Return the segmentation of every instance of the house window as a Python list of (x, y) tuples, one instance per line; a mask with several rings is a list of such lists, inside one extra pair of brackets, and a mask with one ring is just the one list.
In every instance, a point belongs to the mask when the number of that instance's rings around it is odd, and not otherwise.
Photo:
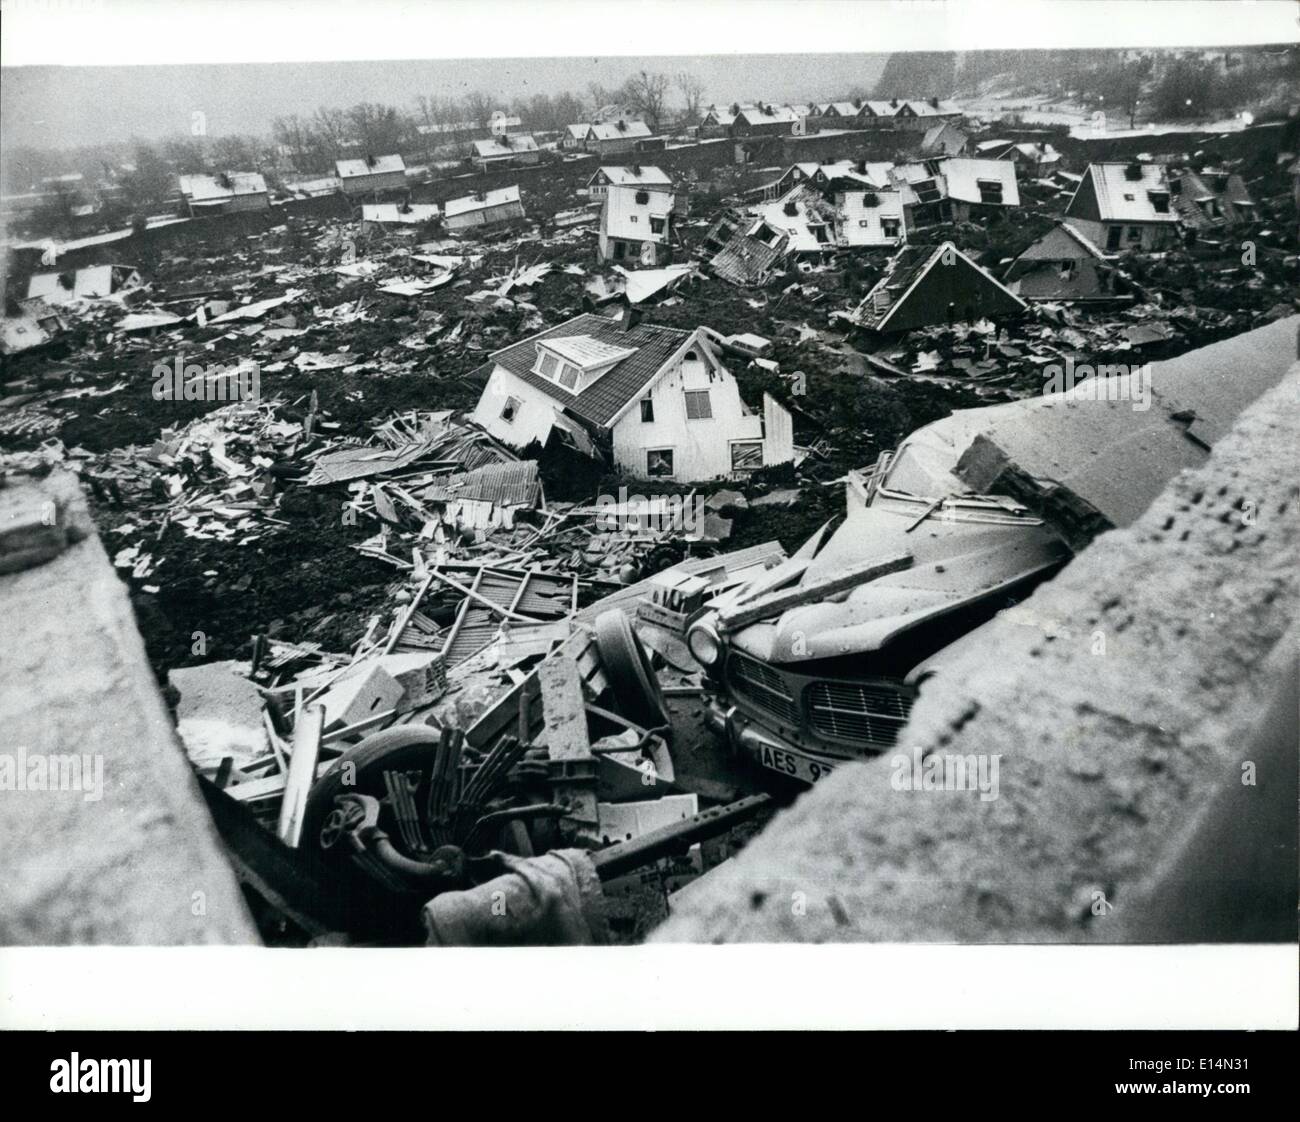
[(981, 203), (992, 204), (1001, 204), (1003, 200), (1003, 184), (999, 181), (977, 180), (977, 184), (980, 194)]
[(620, 241), (614, 243), (614, 260), (621, 260), (625, 258), (626, 247), (624, 243)]
[(668, 449), (647, 450), (647, 476), (652, 478), (659, 477), (670, 477), (674, 474), (673, 463), (673, 449)]
[(732, 442), (731, 447), (731, 467), (733, 471), (752, 471), (762, 467), (763, 453), (763, 446), (761, 441), (748, 441), (744, 442)]
[(541, 357), (539, 370), (542, 376), (548, 379), (553, 379), (559, 364), (557, 357), (544, 351)]
[(1127, 241), (1131, 244), (1136, 243), (1140, 243), (1142, 239), (1142, 231), (1140, 227), (1134, 226), (1130, 226), (1127, 231)]
[(640, 418), (643, 423), (649, 423), (654, 421), (654, 416), (653, 399), (649, 397), (640, 400)]
[(573, 391), (577, 385), (579, 377), (578, 369), (566, 363), (561, 366), (559, 377), (559, 381), (562, 386), (568, 390)]
[(900, 221), (897, 219), (882, 219), (881, 225), (883, 235), (887, 238), (897, 238), (900, 234)]
[(1106, 248), (1109, 250), (1115, 250), (1120, 248), (1122, 235), (1122, 227), (1116, 226), (1111, 226), (1107, 228), (1107, 241)]
[(711, 406), (708, 389), (697, 391), (684, 391), (687, 419), (691, 420), (702, 419), (712, 419)]
[(635, 202), (639, 205), (647, 205), (649, 201), (649, 193), (645, 191), (637, 191), (635, 197)]
[(630, 215), (629, 218), (630, 222), (635, 223), (639, 220), (639, 216), (635, 215)]
[(1062, 281), (1068, 281), (1073, 279), (1075, 268), (1075, 262), (1072, 260), (1063, 260), (1060, 264), (1060, 269), (1059, 276)]
[(1148, 192), (1148, 196), (1153, 208), (1156, 213), (1166, 214), (1170, 213), (1170, 202), (1169, 195), (1163, 192)]
[(516, 417), (521, 403), (518, 399), (512, 396), (508, 396), (504, 407), (501, 413), (501, 419), (508, 423), (512, 423)]
[(652, 234), (659, 235), (664, 233), (666, 221), (664, 217), (656, 217), (652, 216), (650, 219), (650, 226)]

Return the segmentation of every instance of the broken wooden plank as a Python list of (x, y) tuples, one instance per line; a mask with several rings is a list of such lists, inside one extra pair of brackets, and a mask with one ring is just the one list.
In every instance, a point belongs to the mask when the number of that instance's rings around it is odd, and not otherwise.
[(901, 571), (911, 566), (913, 558), (909, 552), (901, 552), (863, 562), (821, 580), (772, 593), (719, 614), (718, 625), (723, 631), (734, 631), (798, 606), (826, 598), (893, 572)]
[(303, 708), (299, 714), (294, 730), (293, 749), (277, 826), (277, 834), (284, 843), (292, 848), (297, 848), (301, 839), (308, 797), (314, 781), (325, 717), (325, 708), (320, 705), (311, 705)]

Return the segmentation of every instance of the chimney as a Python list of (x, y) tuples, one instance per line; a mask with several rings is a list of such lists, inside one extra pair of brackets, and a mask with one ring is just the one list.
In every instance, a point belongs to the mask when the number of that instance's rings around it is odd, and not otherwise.
[(642, 317), (642, 313), (640, 309), (628, 305), (623, 311), (621, 315), (620, 329), (624, 332), (629, 332), (638, 325)]
[(376, 158), (371, 154), (367, 154), (366, 159), (366, 163), (368, 167), (374, 167), (376, 163)]
[(891, 108), (897, 108), (899, 103), (898, 104), (898, 99), (894, 98), (889, 103)]
[(634, 164), (631, 169), (633, 176), (639, 178), (642, 174), (642, 167), (638, 164)]
[(936, 97), (931, 97), (929, 100), (931, 105), (935, 109), (939, 109), (939, 99)]
[(860, 158), (857, 162), (857, 171), (861, 174), (865, 174), (867, 170), (867, 163), (865, 158)]

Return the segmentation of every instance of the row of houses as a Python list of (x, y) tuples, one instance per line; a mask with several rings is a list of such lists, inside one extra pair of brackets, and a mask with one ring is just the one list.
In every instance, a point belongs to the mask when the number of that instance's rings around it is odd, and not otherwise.
[(579, 123), (568, 125), (560, 139), (560, 149), (571, 152), (583, 151), (603, 156), (662, 150), (666, 146), (664, 137), (654, 135), (646, 121), (620, 117), (615, 120), (595, 123)]
[(729, 107), (710, 106), (704, 113), (699, 129), (700, 137), (772, 135), (799, 135), (833, 129), (847, 130), (880, 129), (923, 132), (945, 123), (961, 121), (962, 111), (953, 103), (936, 97), (922, 100), (864, 100), (794, 105), (779, 105), (770, 103), (734, 104)]

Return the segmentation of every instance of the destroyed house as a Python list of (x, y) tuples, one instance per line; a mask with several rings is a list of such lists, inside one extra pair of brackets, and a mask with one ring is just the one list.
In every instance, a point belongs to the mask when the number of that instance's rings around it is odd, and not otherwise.
[(763, 186), (762, 193), (764, 200), (773, 200), (785, 195), (794, 187), (803, 182), (810, 182), (820, 188), (843, 186), (848, 189), (860, 188), (889, 189), (890, 183), (889, 172), (893, 165), (889, 162), (870, 162), (863, 160), (842, 160), (831, 163), (804, 162), (792, 165), (776, 180)]
[(785, 254), (821, 254), (845, 248), (898, 245), (906, 237), (901, 198), (898, 192), (866, 187), (852, 179), (847, 187), (842, 179), (834, 187), (818, 188), (809, 183), (796, 187), (779, 200), (751, 209), (751, 213), (762, 220), (766, 227), (786, 233)]
[(732, 122), (730, 129), (732, 136), (771, 135), (802, 135), (806, 130), (806, 121), (787, 105), (764, 104), (759, 106), (742, 108)]
[(602, 207), (598, 233), (598, 258), (607, 262), (637, 262), (646, 267), (667, 264), (671, 256), (675, 199), (673, 192), (632, 185), (608, 185)]
[(919, 150), (926, 156), (955, 156), (965, 154), (971, 140), (967, 133), (951, 121), (946, 120), (929, 128), (925, 133)]
[(768, 395), (762, 414), (751, 411), (742, 400), (734, 377), (721, 363), (707, 329), (684, 330), (644, 324), (626, 311), (620, 321), (588, 313), (492, 354), (488, 379), (472, 420), (502, 443), (521, 449), (535, 441), (545, 444), (555, 430), (569, 443), (593, 442), (609, 455), (619, 469), (632, 477), (686, 482), (728, 477), (794, 458), (789, 413)]
[(983, 318), (993, 319), (1021, 313), (1027, 308), (1024, 302), (948, 241), (938, 246), (909, 246), (900, 251), (890, 263), (888, 270), (849, 318), (851, 322), (879, 333), (893, 333), (933, 325), (972, 323)]
[(631, 121), (620, 118), (616, 121), (591, 125), (586, 142), (586, 150), (602, 155), (632, 152), (655, 147), (662, 147), (662, 139), (653, 136), (649, 127), (644, 121)]
[(400, 154), (336, 160), (336, 170), (340, 183), (340, 188), (344, 194), (357, 194), (404, 189), (406, 185), (405, 164)]
[(657, 167), (636, 165), (629, 166), (601, 166), (587, 182), (586, 186), (589, 198), (593, 200), (604, 199), (609, 186), (634, 186), (653, 191), (673, 192), (673, 182), (666, 172)]
[(901, 196), (907, 228), (909, 232), (949, 220), (946, 183), (940, 169), (945, 161), (928, 160), (896, 165), (890, 172), (891, 183)]
[(260, 173), (244, 172), (225, 172), (215, 175), (183, 175), (179, 177), (179, 186), (183, 201), (191, 217), (264, 209), (270, 206), (269, 194), (264, 177)]
[(1254, 203), (1240, 175), (1206, 169), (1199, 172), (1188, 170), (1170, 177), (1169, 186), (1173, 205), (1183, 226), (1187, 228), (1202, 231), (1228, 228), (1254, 220)]
[(72, 272), (36, 274), (29, 279), (27, 298), (39, 298), (49, 305), (61, 304), (74, 300), (110, 297), (118, 292), (138, 287), (143, 283), (140, 273), (133, 267), (125, 265), (98, 265), (83, 267)]
[(1136, 251), (1148, 252), (1160, 250), (1172, 244), (1177, 236), (1178, 215), (1172, 204), (1170, 189), (1163, 164), (1117, 163), (1091, 163), (1065, 210), (1065, 215), (1076, 228), (1105, 252)]
[(450, 232), (524, 218), (525, 213), (517, 185), (445, 201), (443, 212), (444, 225)]
[(719, 278), (742, 287), (765, 285), (785, 257), (789, 235), (743, 210), (726, 210), (716, 219), (706, 234), (703, 244), (706, 253), (711, 253), (708, 263), (710, 271)]
[(947, 220), (963, 222), (995, 212), (1001, 208), (1018, 207), (1020, 203), (1015, 163), (1011, 161), (956, 157), (943, 160), (940, 167), (947, 203), (945, 210)]
[(1013, 161), (1027, 174), (1037, 178), (1049, 175), (1059, 167), (1062, 158), (1060, 153), (1048, 142), (1017, 142), (1006, 140), (990, 140), (976, 144), (975, 155), (981, 158)]
[(1009, 290), (1027, 301), (1083, 301), (1090, 302), (1132, 300), (1113, 257), (1109, 257), (1068, 222), (1061, 221), (1030, 246), (1013, 261), (1004, 278)]
[(441, 215), (440, 208), (435, 204), (415, 204), (382, 203), (378, 204), (364, 204), (361, 208), (362, 233), (368, 233), (377, 230), (381, 231), (387, 227), (412, 227), (436, 221)]
[(540, 157), (537, 142), (533, 136), (525, 134), (502, 134), (486, 139), (474, 141), (474, 162), (481, 168), (508, 164), (517, 165), (538, 164)]

